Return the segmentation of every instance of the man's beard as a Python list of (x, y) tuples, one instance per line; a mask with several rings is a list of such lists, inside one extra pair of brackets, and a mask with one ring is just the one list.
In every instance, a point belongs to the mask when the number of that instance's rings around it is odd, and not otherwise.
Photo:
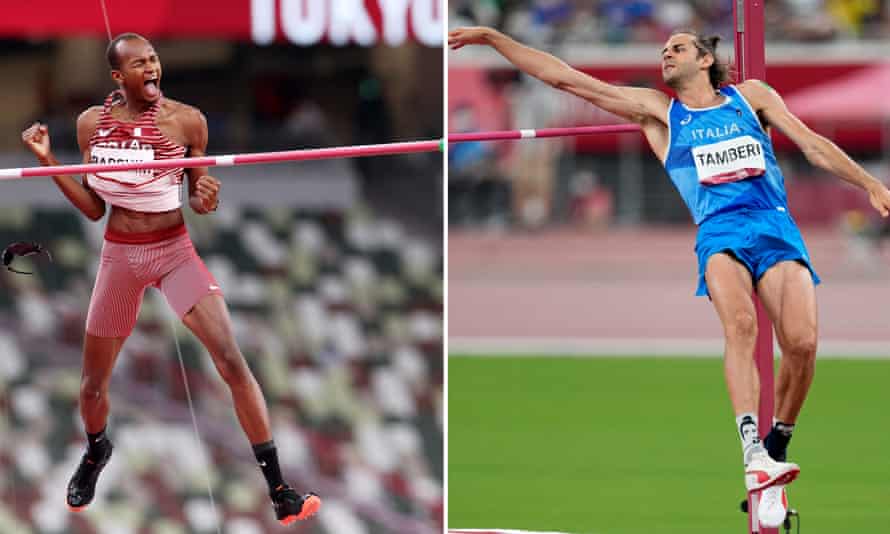
[(664, 83), (670, 88), (675, 90), (682, 86), (682, 76), (678, 75), (675, 68), (675, 72), (669, 77), (664, 77)]

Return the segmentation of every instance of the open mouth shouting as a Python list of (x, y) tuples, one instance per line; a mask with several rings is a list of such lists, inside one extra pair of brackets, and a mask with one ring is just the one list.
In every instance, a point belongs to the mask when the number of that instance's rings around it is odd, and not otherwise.
[(157, 74), (153, 74), (145, 79), (144, 84), (145, 91), (144, 92), (148, 100), (153, 100), (157, 98), (160, 94), (159, 83), (159, 77)]

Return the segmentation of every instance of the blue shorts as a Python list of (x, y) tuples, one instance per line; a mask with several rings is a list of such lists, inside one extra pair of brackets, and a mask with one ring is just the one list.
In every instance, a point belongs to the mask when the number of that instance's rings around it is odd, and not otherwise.
[(743, 209), (713, 216), (702, 222), (699, 228), (695, 250), (698, 257), (699, 268), (697, 296), (709, 296), (705, 279), (705, 273), (708, 259), (715, 253), (727, 252), (746, 267), (751, 274), (755, 285), (769, 268), (781, 261), (797, 261), (808, 268), (813, 278), (814, 284), (820, 284), (820, 279), (810, 264), (810, 259), (801, 235), (791, 216), (784, 211), (766, 209), (760, 210)]

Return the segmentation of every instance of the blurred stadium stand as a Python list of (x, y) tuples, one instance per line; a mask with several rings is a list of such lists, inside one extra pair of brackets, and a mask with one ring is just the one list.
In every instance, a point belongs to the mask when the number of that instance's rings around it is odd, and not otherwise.
[[(449, 222), (455, 228), (549, 228), (566, 226), (598, 230), (614, 225), (663, 224), (689, 224), (689, 215), (658, 162), (639, 135), (611, 135), (517, 143), (482, 144), (450, 151)], [(834, 140), (880, 179), (890, 179), (890, 111), (880, 93), (890, 72), (886, 54), (890, 30), (890, 1), (846, 2), (799, 0), (767, 2), (767, 81), (783, 95), (790, 109), (816, 130)], [(577, 68), (613, 84), (664, 88), (658, 67), (660, 45), (674, 29), (691, 28), (725, 38), (718, 51), (727, 61), (733, 58), (732, 2), (619, 0), (587, 1), (542, 0), (517, 2), (451, 2), (449, 27), (467, 24), (492, 24), (523, 42), (551, 52)], [(449, 115), (453, 130), (530, 128), (619, 123), (623, 120), (519, 73), (487, 47), (467, 47), (449, 54)], [(886, 231), (872, 215), (865, 196), (809, 165), (790, 141), (778, 133), (774, 137), (787, 182), (792, 211), (801, 225), (839, 226), (852, 214), (862, 217), (864, 233), (877, 237)]]
[[(663, 42), (675, 29), (694, 27), (706, 33), (729, 35), (732, 30), (732, 3), (728, 0), (492, 0), (486, 1), (459, 0), (449, 3), (449, 25), (477, 25), (496, 26), (519, 38), (531, 38), (539, 42), (565, 42), (625, 44), (639, 42)], [(772, 41), (825, 41), (845, 39), (883, 39), (890, 36), (890, 4), (885, 0), (869, 0), (858, 2), (838, 0), (766, 0), (765, 5), (767, 24), (767, 38)]]
[[(442, 260), (439, 242), (362, 208), (323, 210), (224, 206), (214, 218), (190, 217), (188, 223), (197, 247), (226, 292), (238, 341), (266, 394), (283, 463), (297, 487), (316, 490), (326, 498), (319, 521), (302, 532), (337, 533), (434, 532), (442, 511)], [(7, 241), (26, 237), (46, 243), (56, 256), (52, 265), (36, 261), (34, 277), (3, 273), (0, 297), (0, 399), (4, 415), (0, 459), (4, 475), (0, 480), (0, 532), (142, 532), (155, 534), (215, 531), (206, 492), (201, 456), (192, 436), (167, 306), (159, 294), (149, 290), (138, 324), (119, 357), (112, 388), (111, 434), (119, 449), (101, 483), (99, 500), (85, 515), (68, 514), (62, 500), (66, 483), (83, 449), (77, 404), (82, 333), (102, 227), (64, 209), (7, 207), (0, 218), (0, 238)], [(177, 329), (213, 472), (213, 487), (229, 534), (261, 533), (274, 528), (263, 482), (231, 410), (228, 393), (199, 342), (181, 327)]]
[[(187, 224), (197, 249), (224, 290), (241, 347), (266, 394), (283, 465), (293, 486), (321, 494), (325, 503), (318, 518), (290, 530), (316, 534), (433, 533), (443, 528), (443, 363), (442, 154), (420, 155), (212, 169), (222, 183), (220, 211), (204, 218), (187, 212)], [(104, 227), (75, 213), (50, 181), (39, 179), (0, 184), (0, 241), (37, 240), (53, 251), (54, 263), (35, 263), (35, 276), (0, 275), (0, 534), (176, 534), (216, 532), (199, 453), (193, 435), (166, 302), (149, 289), (137, 327), (120, 355), (112, 385), (111, 436), (118, 448), (100, 483), (98, 501), (84, 514), (70, 514), (63, 504), (65, 487), (84, 446), (77, 405), (84, 322)], [(168, 96), (200, 108), (208, 118), (210, 155), (438, 138), (442, 133), (442, 49), (416, 17), (384, 31), (380, 11), (371, 16), (378, 45), (365, 47), (318, 37), (314, 46), (295, 46), (283, 36), (261, 45), (251, 38), (250, 0), (215, 4), (212, 17), (196, 3), (160, 2), (138, 8), (112, 0), (108, 4), (114, 31), (143, 31), (157, 48), (163, 65), (162, 91)], [(67, 1), (49, 0), (45, 17), (33, 16), (33, 6), (11, 7), (0, 27), (0, 168), (35, 165), (20, 143), (20, 130), (35, 119), (49, 123), (54, 151), (64, 163), (79, 162), (74, 133), (76, 116), (114, 89), (104, 60), (106, 39), (98, 2), (71, 13)], [(227, 392), (200, 344), (180, 325), (176, 326), (212, 471), (212, 485), (226, 534), (279, 532), (262, 478), (233, 414)], [(240, 21), (231, 13), (236, 4), (246, 12)], [(155, 18), (143, 10), (163, 5)]]

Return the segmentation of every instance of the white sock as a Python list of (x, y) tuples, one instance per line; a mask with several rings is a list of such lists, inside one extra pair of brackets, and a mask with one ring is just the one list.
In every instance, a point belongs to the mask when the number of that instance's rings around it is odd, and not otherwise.
[(736, 417), (736, 423), (743, 450), (743, 461), (746, 467), (750, 462), (752, 453), (764, 450), (758, 432), (758, 419), (755, 414), (750, 412), (741, 414)]

